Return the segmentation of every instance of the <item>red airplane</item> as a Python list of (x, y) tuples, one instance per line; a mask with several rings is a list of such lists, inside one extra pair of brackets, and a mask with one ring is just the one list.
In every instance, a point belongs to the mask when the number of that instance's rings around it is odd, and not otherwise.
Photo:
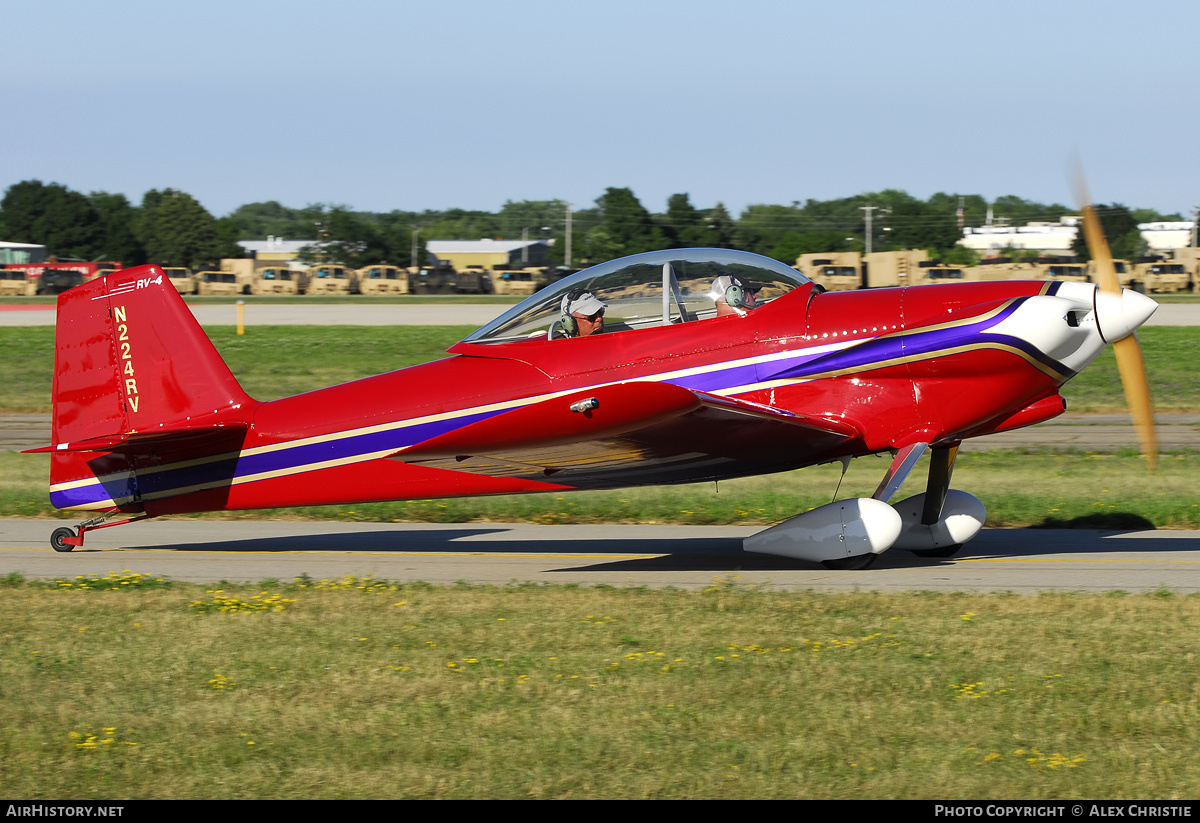
[[(245, 394), (161, 269), (152, 265), (116, 272), (59, 295), (53, 396), (53, 446), (50, 489), (55, 507), (96, 511), (97, 518), (53, 532), (51, 545), (60, 552), (82, 545), (87, 531), (167, 514), (439, 497), (594, 489), (734, 478), (889, 452), (895, 456), (873, 498), (838, 500), (746, 539), (745, 550), (817, 562), (832, 568), (864, 568), (889, 547), (945, 558), (977, 534), (987, 514), (979, 499), (948, 487), (961, 440), (1041, 422), (1064, 411), (1060, 387), (1113, 341), (1127, 341), (1140, 364), (1134, 332), (1157, 308), (1152, 300), (1111, 283), (981, 282), (830, 293), (779, 262), (737, 250), (689, 249), (645, 253), (594, 266), (537, 293), (452, 347), (446, 359), (266, 403)], [(931, 454), (926, 492), (891, 506), (890, 499), (921, 456)]]

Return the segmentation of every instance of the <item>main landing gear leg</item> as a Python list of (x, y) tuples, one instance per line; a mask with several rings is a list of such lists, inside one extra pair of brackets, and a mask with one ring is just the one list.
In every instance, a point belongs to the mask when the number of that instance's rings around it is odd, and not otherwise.
[(77, 531), (68, 527), (62, 527), (55, 530), (52, 534), (50, 540), (51, 547), (57, 552), (70, 552), (76, 547), (82, 547), (84, 543), (84, 536), (88, 531), (122, 525), (148, 518), (145, 514), (116, 521), (108, 522), (111, 514), (88, 520), (78, 524)]
[[(936, 524), (941, 519), (959, 444), (948, 447), (934, 448), (931, 452), (927, 487), (920, 523), (929, 526)], [(953, 556), (961, 547), (962, 543), (921, 550), (910, 550), (914, 554), (921, 557), (936, 558), (945, 558)]]
[(959, 444), (955, 443), (932, 449), (926, 491), (893, 505), (902, 517), (903, 529), (893, 548), (905, 550), (923, 558), (948, 558), (957, 553), (961, 546), (976, 536), (986, 520), (986, 507), (975, 497), (965, 492), (949, 488)]

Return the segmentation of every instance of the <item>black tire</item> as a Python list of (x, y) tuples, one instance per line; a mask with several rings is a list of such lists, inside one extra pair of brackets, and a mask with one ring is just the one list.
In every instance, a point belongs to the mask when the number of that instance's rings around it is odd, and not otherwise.
[(878, 555), (871, 553), (860, 555), (822, 561), (822, 565), (831, 570), (863, 570), (869, 568), (875, 561)]
[(50, 542), (53, 549), (57, 552), (69, 552), (73, 550), (74, 546), (65, 542), (65, 539), (69, 537), (75, 537), (75, 533), (73, 529), (66, 527), (62, 527), (55, 530), (51, 535)]
[(948, 558), (956, 554), (961, 548), (963, 544), (955, 544), (948, 546), (944, 546), (931, 549), (917, 550), (910, 550), (915, 556), (926, 558)]

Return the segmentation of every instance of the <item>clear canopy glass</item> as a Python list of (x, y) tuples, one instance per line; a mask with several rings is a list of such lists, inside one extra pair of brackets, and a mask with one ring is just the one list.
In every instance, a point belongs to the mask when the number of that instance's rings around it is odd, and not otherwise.
[(539, 336), (553, 338), (560, 319), (563, 296), (578, 288), (590, 292), (605, 305), (605, 334), (632, 329), (704, 320), (717, 315), (717, 303), (723, 292), (713, 289), (720, 276), (734, 277), (754, 292), (759, 306), (811, 281), (801, 273), (777, 261), (751, 253), (723, 249), (680, 249), (651, 252), (618, 259), (580, 271), (538, 292), (464, 339), (469, 343), (499, 343), (519, 341)]

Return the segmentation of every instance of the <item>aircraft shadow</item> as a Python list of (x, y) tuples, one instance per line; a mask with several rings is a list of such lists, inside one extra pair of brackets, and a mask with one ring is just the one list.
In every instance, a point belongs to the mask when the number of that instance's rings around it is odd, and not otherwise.
[[(889, 570), (910, 569), (916, 566), (951, 566), (964, 560), (1011, 559), (1047, 559), (1051, 556), (1061, 557), (1066, 562), (1074, 556), (1121, 553), (1200, 553), (1200, 537), (1184, 537), (1164, 538), (1161, 531), (1154, 536), (1107, 539), (1118, 535), (1141, 533), (1120, 531), (993, 529), (985, 531), (951, 558), (920, 557), (904, 550), (892, 550), (881, 555), (869, 569), (864, 571), (838, 572), (848, 574), (871, 574)], [(819, 565), (805, 561), (742, 553), (736, 541), (730, 541), (733, 549), (723, 553), (698, 556), (679, 551), (667, 541), (658, 541), (664, 556), (649, 558), (641, 557), (563, 568), (558, 571), (743, 570), (766, 570), (773, 569), (830, 571)], [(711, 563), (719, 557), (727, 561), (725, 565)]]
[(507, 528), (486, 527), (421, 531), (373, 531), (304, 535), (287, 535), (242, 539), (138, 546), (139, 549), (190, 552), (422, 552), (456, 554), (473, 553), (504, 554), (605, 554), (614, 555), (679, 554), (695, 556), (733, 556), (741, 554), (741, 539), (725, 537), (641, 540), (620, 538), (577, 540), (573, 539), (537, 540), (506, 539), (469, 540), (465, 538), (504, 534)]
[[(807, 561), (744, 553), (738, 537), (687, 537), (646, 540), (625, 538), (504, 539), (507, 527), (466, 527), (446, 529), (344, 532), (302, 535), (285, 535), (228, 540), (139, 546), (143, 549), (187, 552), (272, 553), (332, 552), (397, 553), (527, 555), (630, 555), (627, 559), (611, 558), (576, 565), (567, 563), (554, 571), (635, 571), (828, 570)], [(1165, 532), (1125, 532), (1114, 530), (987, 529), (952, 558), (922, 558), (902, 550), (889, 551), (880, 557), (866, 573), (933, 565), (950, 565), (966, 559), (1011, 559), (1100, 554), (1153, 552), (1158, 553), (1200, 552), (1200, 536), (1167, 537)], [(1120, 539), (1105, 539), (1122, 534), (1131, 535)]]

